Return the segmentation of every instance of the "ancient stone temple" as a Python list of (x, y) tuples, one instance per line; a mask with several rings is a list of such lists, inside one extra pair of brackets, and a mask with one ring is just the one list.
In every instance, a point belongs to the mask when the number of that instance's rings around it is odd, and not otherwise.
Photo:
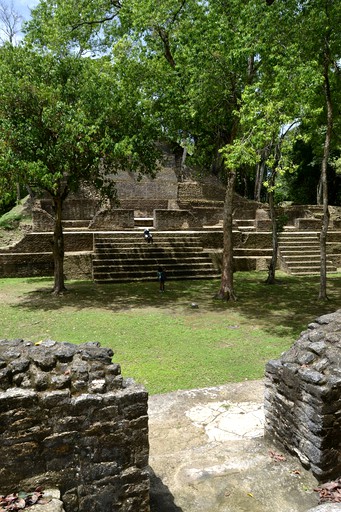
[(112, 363), (113, 351), (102, 347), (96, 342), (77, 345), (46, 340), (39, 345), (21, 340), (0, 340), (0, 451), (1, 457), (0, 480), (0, 495), (34, 488), (38, 485), (48, 488), (58, 488), (61, 492), (65, 512), (149, 512), (149, 478), (146, 471), (149, 450), (148, 439), (147, 395), (144, 388), (122, 378), (119, 365)]
[(341, 476), (341, 309), (333, 313), (317, 318), (286, 353), (278, 360), (270, 361), (266, 367), (265, 420), (265, 434), (291, 452), (297, 455), (303, 465), (309, 468), (320, 482)]

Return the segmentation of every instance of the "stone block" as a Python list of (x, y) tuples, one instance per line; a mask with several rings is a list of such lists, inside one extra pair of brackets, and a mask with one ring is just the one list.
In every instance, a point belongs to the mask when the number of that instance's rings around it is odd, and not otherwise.
[(223, 208), (211, 207), (193, 207), (191, 211), (192, 211), (194, 215), (200, 222), (202, 226), (213, 226), (223, 222)]
[(160, 230), (180, 230), (197, 229), (202, 228), (202, 224), (200, 220), (196, 217), (194, 213), (188, 210), (154, 210), (154, 225), (155, 229)]
[(96, 230), (105, 230), (109, 231), (117, 229), (134, 229), (134, 210), (118, 209), (111, 209), (109, 210), (99, 210), (89, 224), (89, 229)]
[[(149, 479), (145, 477), (148, 460), (148, 437), (147, 394), (144, 388), (131, 382), (127, 385), (120, 374), (120, 366), (111, 362), (113, 354), (111, 350), (102, 348), (97, 342), (74, 346), (49, 340), (37, 346), (23, 340), (1, 340), (0, 345), (0, 358), (2, 370), (7, 369), (10, 376), (0, 393), (0, 436), (2, 463), (0, 470), (0, 494), (12, 493), (15, 488), (31, 484), (40, 485), (47, 484), (61, 488), (65, 512), (86, 512), (93, 510), (125, 512), (149, 512)], [(22, 388), (23, 380), (18, 379), (14, 388), (12, 377), (24, 373), (32, 388)], [(62, 381), (66, 389), (55, 390), (55, 381), (64, 376), (72, 376)], [(107, 382), (115, 381), (117, 388), (107, 391)]]
[(341, 417), (341, 378), (339, 372), (341, 352), (341, 310), (334, 313), (320, 317), (310, 324), (308, 330), (304, 331), (288, 352), (282, 355), (279, 360), (268, 362), (266, 369), (265, 422), (265, 435), (273, 439), (283, 447), (296, 454), (304, 465), (308, 466), (320, 481), (339, 476), (341, 455), (340, 451), (341, 441), (340, 421)]
[(320, 219), (312, 218), (297, 218), (295, 221), (295, 225), (298, 230), (307, 231), (320, 231), (321, 229), (321, 221)]

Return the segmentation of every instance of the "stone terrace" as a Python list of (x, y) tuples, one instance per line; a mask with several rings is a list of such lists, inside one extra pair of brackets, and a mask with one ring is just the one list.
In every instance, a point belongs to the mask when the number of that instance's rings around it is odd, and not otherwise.
[[(85, 189), (79, 197), (72, 196), (64, 203), (63, 220), (65, 239), (65, 276), (71, 279), (93, 279), (99, 282), (118, 282), (128, 280), (148, 280), (154, 278), (157, 266), (165, 266), (170, 279), (190, 279), (215, 278), (220, 275), (223, 240), (223, 205), (225, 190), (223, 186), (212, 178), (199, 182), (191, 180), (180, 181), (175, 163), (169, 154), (164, 167), (155, 180), (144, 176), (139, 182), (132, 174), (122, 172), (115, 176), (119, 204), (102, 204), (96, 196)], [(29, 276), (53, 276), (52, 235), (54, 224), (53, 211), (49, 200), (43, 199), (33, 207), (33, 231), (29, 233), (17, 244), (0, 250), (0, 277)], [(308, 274), (319, 273), (320, 254), (318, 241), (321, 222), (321, 208), (313, 206), (293, 206), (279, 209), (278, 213), (287, 215), (287, 223), (280, 237), (278, 264), (280, 269), (292, 274)], [(267, 205), (244, 199), (236, 194), (234, 202), (234, 270), (267, 270), (272, 252), (271, 222)], [(327, 271), (334, 272), (341, 267), (341, 210), (333, 208), (327, 247), (328, 257)], [(154, 233), (154, 245), (150, 247), (143, 243), (143, 230), (147, 227)]]

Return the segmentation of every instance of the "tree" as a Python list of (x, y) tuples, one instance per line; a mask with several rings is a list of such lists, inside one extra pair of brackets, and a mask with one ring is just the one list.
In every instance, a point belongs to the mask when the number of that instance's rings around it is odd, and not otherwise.
[(20, 31), (23, 20), (23, 17), (16, 11), (14, 7), (13, 0), (9, 3), (2, 0), (0, 2), (0, 42), (2, 43), (9, 42), (10, 44), (14, 44), (17, 35)]
[(320, 79), (320, 87), (312, 91), (312, 102), (319, 105), (325, 116), (323, 126), (316, 127), (319, 131), (323, 130), (324, 136), (321, 159), (321, 193), (323, 208), (322, 228), (320, 234), (320, 255), (321, 259), (319, 299), (327, 300), (326, 257), (326, 245), (329, 222), (328, 191), (327, 171), (333, 137), (333, 127), (335, 120), (340, 114), (334, 98), (340, 91), (340, 70), (339, 65), (341, 54), (341, 38), (339, 28), (341, 20), (341, 8), (340, 3), (333, 0), (315, 0), (307, 3), (302, 2), (301, 8), (297, 13), (297, 25), (300, 32), (295, 36), (300, 39), (302, 47), (302, 59), (309, 62), (311, 68), (315, 69), (316, 74)]
[(255, 8), (253, 1), (231, 0), (227, 3), (213, 0), (207, 3), (194, 0), (164, 0), (155, 7), (155, 2), (131, 0), (123, 3), (116, 2), (88, 3), (86, 7), (72, 2), (43, 0), (33, 12), (33, 19), (29, 26), (29, 37), (43, 45), (60, 44), (61, 38), (65, 48), (90, 49), (95, 52), (104, 45), (113, 52), (115, 63), (128, 74), (134, 75), (131, 70), (142, 63), (143, 73), (138, 79), (138, 87), (142, 87), (152, 103), (154, 115), (163, 130), (163, 137), (178, 147), (190, 144), (194, 149), (190, 162), (221, 176), (227, 184), (227, 190), (224, 211), (224, 251), (221, 287), (217, 295), (224, 299), (235, 298), (233, 287), (233, 251), (232, 228), (233, 198), (237, 170), (226, 168), (220, 150), (225, 146), (232, 143), (238, 132), (238, 118), (235, 114), (238, 109), (243, 88), (253, 77), (255, 65), (253, 49), (254, 39), (244, 25), (256, 19), (258, 10), (264, 11), (266, 5)]
[[(268, 154), (263, 154), (263, 161), (249, 159), (252, 152), (258, 157), (271, 140), (275, 148), (280, 127), (266, 126), (266, 116), (259, 121), (263, 126), (245, 127), (243, 106), (248, 104), (248, 89), (252, 86), (259, 105), (280, 104), (282, 123), (290, 123), (297, 119), (312, 120), (310, 130), (322, 130), (316, 121), (327, 102), (321, 102), (322, 85), (325, 81), (327, 68), (329, 83), (335, 84), (339, 80), (340, 36), (338, 29), (340, 18), (340, 4), (332, 0), (246, 0), (211, 0), (204, 2), (197, 0), (163, 0), (159, 2), (133, 0), (78, 3), (74, 0), (42, 0), (34, 13), (29, 29), (29, 38), (43, 46), (77, 52), (112, 52), (114, 62), (121, 74), (130, 76), (151, 104), (154, 118), (162, 128), (163, 137), (179, 148), (190, 146), (194, 149), (188, 161), (220, 176), (227, 185), (224, 209), (224, 245), (222, 279), (218, 296), (224, 299), (235, 298), (233, 286), (233, 245), (232, 230), (233, 196), (237, 174), (242, 165), (255, 166), (258, 162), (260, 171), (264, 168)], [(253, 141), (249, 150), (245, 150), (252, 129), (259, 132), (264, 141)], [(248, 155), (247, 160), (235, 158), (237, 146), (242, 146)], [(256, 190), (258, 199), (262, 177), (259, 171)], [(329, 57), (327, 66), (323, 68), (323, 55)], [(269, 133), (265, 141), (264, 133), (268, 128)], [(330, 153), (325, 145), (325, 158)]]
[[(314, 133), (324, 133), (324, 140), (321, 146), (321, 188), (323, 199), (323, 221), (320, 237), (321, 271), (319, 299), (326, 299), (326, 241), (329, 221), (327, 179), (327, 169), (333, 134), (333, 125), (336, 115), (339, 115), (334, 98), (340, 91), (340, 71), (339, 67), (341, 48), (339, 26), (341, 18), (341, 8), (339, 3), (332, 0), (318, 0), (308, 1), (293, 0), (285, 2), (267, 2), (273, 6), (257, 26), (260, 41), (258, 58), (260, 62), (258, 79), (255, 84), (254, 97), (259, 97), (263, 106), (271, 97), (287, 117), (283, 124), (296, 120), (310, 127), (310, 136)], [(269, 176), (272, 182), (276, 175), (276, 164), (280, 155), (277, 143), (272, 145), (276, 149)], [(252, 112), (262, 112), (259, 100)], [(244, 94), (242, 98), (243, 105), (248, 105), (248, 99)], [(264, 151), (264, 146), (259, 146), (259, 152)], [(269, 193), (270, 207), (273, 198)], [(326, 118), (321, 122), (321, 112)], [(272, 133), (271, 122), (268, 131)], [(263, 164), (267, 160), (263, 154)], [(275, 278), (269, 275), (270, 282)], [(259, 129), (256, 124), (255, 133)], [(274, 187), (271, 182), (270, 190)]]
[(1, 49), (0, 94), (0, 180), (8, 186), (14, 177), (33, 188), (46, 191), (52, 199), (55, 215), (55, 223), (53, 239), (54, 273), (54, 294), (62, 293), (65, 288), (63, 268), (64, 254), (64, 243), (62, 225), (62, 211), (64, 202), (70, 192), (77, 191), (81, 183), (89, 183), (108, 196), (113, 194), (114, 182), (108, 176), (120, 167), (142, 172), (152, 171), (157, 155), (154, 143), (156, 136), (144, 102), (138, 93), (126, 96), (121, 84), (117, 82), (109, 59), (77, 58), (73, 56), (58, 57), (50, 53), (39, 53), (24, 47), (5, 46)]

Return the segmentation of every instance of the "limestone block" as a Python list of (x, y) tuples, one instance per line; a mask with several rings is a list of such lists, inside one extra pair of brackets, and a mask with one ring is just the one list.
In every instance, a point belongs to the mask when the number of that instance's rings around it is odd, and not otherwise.
[(270, 361), (266, 367), (265, 422), (265, 433), (283, 447), (297, 455), (303, 464), (309, 467), (317, 478), (322, 481), (339, 476), (341, 468), (340, 457), (341, 433), (340, 427), (341, 405), (341, 378), (339, 369), (341, 365), (341, 309), (334, 313), (317, 318), (286, 353), (278, 361)]
[(188, 210), (154, 210), (154, 225), (155, 229), (162, 230), (180, 230), (197, 229), (202, 227), (202, 222), (196, 217), (194, 213)]
[(111, 230), (118, 229), (134, 229), (134, 210), (117, 209), (105, 210), (101, 210), (95, 214), (94, 218), (90, 221), (89, 225), (89, 229)]
[(60, 491), (57, 489), (46, 489), (43, 493), (44, 500), (48, 500), (48, 502), (43, 504), (37, 504), (29, 507), (29, 512), (65, 512), (64, 510), (62, 501), (60, 499)]
[[(87, 512), (94, 509), (103, 512), (149, 512), (149, 481), (146, 471), (149, 453), (147, 403), (148, 395), (144, 388), (127, 379), (123, 380), (118, 363), (112, 363), (113, 351), (94, 342), (75, 345), (47, 340), (38, 345), (18, 339), (0, 341), (0, 367), (2, 374), (0, 381), (0, 441), (1, 445), (0, 494), (7, 494), (18, 488), (35, 488), (39, 485), (56, 486), (63, 490), (62, 500), (66, 512)], [(51, 500), (45, 512), (57, 512), (62, 510), (60, 504)]]
[(312, 218), (297, 218), (295, 221), (295, 226), (296, 226), (298, 230), (315, 231), (320, 231), (321, 227), (321, 221), (320, 219)]

